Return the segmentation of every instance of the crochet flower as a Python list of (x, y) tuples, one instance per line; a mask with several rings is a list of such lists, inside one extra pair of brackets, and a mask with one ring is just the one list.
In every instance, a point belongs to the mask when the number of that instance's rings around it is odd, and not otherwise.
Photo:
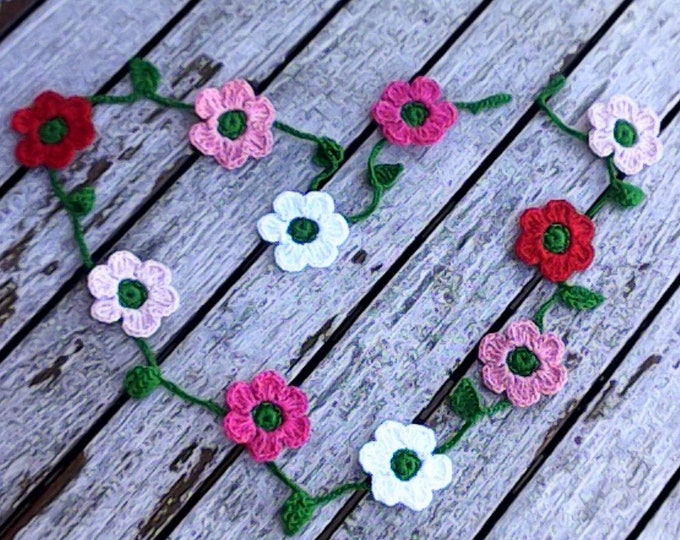
[(660, 129), (660, 123), (656, 114), (649, 108), (640, 106), (627, 96), (618, 95), (613, 97), (606, 103), (599, 102), (592, 105), (588, 111), (588, 118), (594, 129), (589, 132), (589, 145), (592, 151), (599, 157), (607, 157), (613, 154), (613, 160), (616, 167), (626, 175), (633, 175), (639, 173), (645, 165), (651, 165), (657, 162), (662, 156), (662, 144), (658, 137)]
[(432, 499), (432, 491), (442, 489), (452, 481), (452, 462), (445, 454), (433, 454), (436, 446), (435, 432), (425, 426), (412, 424), (406, 425), (389, 420), (382, 423), (375, 432), (375, 441), (369, 442), (362, 447), (359, 454), (359, 461), (365, 472), (371, 476), (371, 490), (375, 499), (389, 506), (401, 503), (414, 510), (419, 511), (427, 507)]
[(594, 235), (594, 225), (589, 218), (579, 213), (565, 200), (550, 201), (544, 208), (529, 208), (521, 215), (519, 223), (522, 231), (515, 245), (515, 251), (520, 260), (529, 265), (539, 265), (539, 269), (545, 278), (553, 282), (565, 282), (573, 272), (585, 270), (592, 263), (594, 251), (591, 243)]
[(179, 297), (176, 291), (171, 285), (171, 272), (164, 264), (151, 260), (142, 262), (133, 254), (127, 251), (119, 251), (112, 254), (105, 265), (99, 265), (92, 269), (88, 276), (88, 287), (91, 293), (96, 299), (91, 308), (91, 314), (94, 319), (106, 323), (113, 323), (122, 319), (122, 329), (130, 336), (143, 338), (152, 335), (159, 328), (162, 318), (173, 314), (179, 308)]
[(511, 323), (504, 333), (495, 333), (484, 336), (479, 347), (479, 360), (485, 364), (482, 370), (482, 377), (485, 384), (492, 392), (499, 393), (506, 392), (508, 400), (514, 405), (520, 407), (528, 407), (539, 401), (541, 395), (549, 396), (557, 393), (567, 381), (567, 373), (562, 363), (565, 348), (563, 343), (557, 335), (550, 333), (541, 334), (533, 322), (525, 320)]
[(315, 268), (329, 267), (338, 256), (338, 247), (346, 240), (349, 234), (348, 224), (343, 216), (334, 212), (334, 202), (331, 196), (326, 193), (314, 191), (304, 195), (300, 193), (287, 191), (277, 196), (273, 203), (274, 213), (266, 215), (258, 220), (257, 227), (260, 235), (265, 241), (279, 244), (275, 247), (275, 259), (279, 267), (285, 271), (295, 272), (304, 269), (308, 265)]
[(421, 145), (431, 145), (441, 140), (447, 129), (455, 124), (458, 115), (457, 110), (451, 103), (439, 100), (441, 93), (439, 85), (434, 81), (425, 77), (418, 77), (411, 83), (400, 81), (395, 81), (389, 84), (382, 94), (380, 99), (372, 108), (371, 112), (374, 119), (380, 126), (386, 140), (394, 145), (405, 146), (410, 144)]
[(259, 159), (269, 154), (273, 146), (273, 137), (271, 129), (276, 114), (270, 101), (264, 97), (255, 96), (253, 89), (245, 80), (234, 80), (224, 84), (221, 89), (207, 88), (198, 93), (195, 102), (195, 112), (203, 121), (192, 126), (189, 133), (190, 142), (204, 155), (213, 156), (220, 165), (230, 170), (242, 167), (249, 157)]
[(233, 383), (226, 391), (226, 403), (230, 410), (226, 416), (223, 425), (226, 436), (235, 443), (244, 444), (256, 462), (264, 462), (273, 461), (285, 447), (296, 449), (304, 445), (309, 438), (310, 424), (307, 414), (308, 402), (305, 394), (296, 387), (288, 386), (280, 376), (271, 370), (256, 375), (249, 384), (241, 382)]
[(30, 107), (16, 111), (11, 118), (10, 124), (12, 129), (25, 137), (15, 147), (15, 155), (18, 162), (27, 167), (37, 167), (43, 165), (50, 169), (63, 169), (73, 161), (76, 152), (89, 146), (94, 140), (95, 132), (91, 119), (91, 104), (83, 97), (72, 97), (66, 98), (52, 91), (46, 91), (37, 96)]

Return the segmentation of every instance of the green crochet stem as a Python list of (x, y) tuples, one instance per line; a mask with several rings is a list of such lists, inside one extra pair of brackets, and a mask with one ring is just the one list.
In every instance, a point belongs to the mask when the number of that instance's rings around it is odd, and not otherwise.
[[(370, 481), (357, 482), (345, 483), (327, 493), (326, 495), (315, 497), (309, 497), (315, 507), (326, 504), (338, 498), (344, 494), (351, 491), (366, 491), (370, 489)], [(281, 482), (294, 492), (307, 494), (304, 490), (291, 479), (273, 462), (267, 462), (266, 466)]]
[(124, 96), (98, 95), (89, 96), (85, 99), (88, 99), (92, 105), (107, 104), (129, 104), (143, 99), (147, 99), (169, 108), (173, 108), (187, 110), (193, 110), (194, 106), (193, 104), (186, 103), (173, 99), (160, 96), (154, 93), (144, 95), (136, 93), (134, 93)]
[(509, 401), (505, 400), (504, 399), (491, 407), (484, 408), (481, 414), (470, 420), (466, 420), (458, 431), (450, 438), (434, 450), (434, 454), (444, 454), (456, 446), (460, 441), (468, 430), (476, 424), (483, 418), (490, 417), (507, 408), (511, 405)]
[(185, 391), (177, 385), (161, 377), (160, 381), (160, 385), (170, 392), (188, 403), (200, 406), (208, 410), (221, 418), (226, 417), (227, 411), (216, 403), (210, 400), (201, 399), (192, 395)]
[(555, 304), (559, 299), (559, 289), (562, 284), (558, 284), (558, 289), (550, 296), (548, 300), (541, 305), (537, 311), (534, 317), (534, 321), (540, 332), (543, 333), (544, 327), (544, 318), (547, 312), (553, 304)]
[(454, 102), (455, 107), (460, 110), (464, 110), (476, 115), (482, 111), (501, 107), (512, 101), (512, 95), (505, 93), (501, 93), (497, 94), (494, 94), (477, 101), (471, 102)]
[(359, 213), (346, 218), (351, 225), (362, 221), (366, 219), (376, 211), (382, 198), (385, 189), (376, 182), (375, 161), (376, 157), (387, 143), (387, 140), (381, 138), (374, 146), (369, 155), (368, 162), (368, 171), (369, 183), (373, 189), (372, 199), (368, 207)]
[(564, 132), (573, 137), (583, 142), (587, 142), (588, 135), (585, 133), (570, 127), (565, 124), (546, 103), (547, 100), (558, 92), (564, 87), (566, 80), (563, 75), (557, 75), (551, 79), (550, 83), (541, 91), (535, 101), (539, 106), (556, 126)]
[(144, 339), (140, 338), (135, 338), (135, 341), (146, 360), (149, 366), (157, 368), (159, 367), (154, 354)]
[(85, 266), (90, 270), (95, 266), (88, 248), (85, 242), (83, 229), (80, 221), (80, 217), (75, 213), (69, 201), (69, 196), (65, 191), (58, 178), (57, 171), (49, 169), (48, 173), (53, 191), (69, 215), (72, 223), (74, 238), (78, 248), (80, 256)]

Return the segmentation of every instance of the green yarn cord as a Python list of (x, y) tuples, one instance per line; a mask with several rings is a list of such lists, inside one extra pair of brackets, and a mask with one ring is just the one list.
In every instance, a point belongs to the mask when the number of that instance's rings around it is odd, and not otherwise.
[(175, 384), (162, 378), (159, 383), (167, 390), (188, 403), (200, 406), (220, 417), (226, 416), (227, 411), (211, 400), (204, 400), (196, 397), (188, 393)]
[(541, 91), (535, 101), (539, 106), (556, 126), (564, 132), (573, 137), (585, 143), (588, 138), (587, 134), (566, 125), (554, 112), (546, 103), (548, 99), (556, 94), (564, 87), (566, 80), (564, 76), (560, 74), (553, 77), (547, 86)]
[(149, 366), (154, 367), (158, 367), (158, 365), (154, 354), (144, 339), (140, 338), (134, 338), (135, 341), (146, 360)]
[(472, 419), (466, 420), (458, 431), (446, 441), (433, 450), (435, 454), (444, 454), (456, 446), (460, 441), (468, 430), (476, 424), (481, 418), (490, 417), (504, 410), (510, 406), (510, 402), (506, 400), (502, 400), (491, 407), (483, 409), (481, 414)]
[(281, 482), (293, 492), (288, 498), (281, 509), (281, 518), (285, 534), (289, 536), (297, 533), (310, 521), (316, 508), (330, 502), (351, 491), (366, 491), (370, 489), (370, 482), (366, 481), (343, 484), (324, 495), (317, 497), (313, 497), (307, 493), (291, 479), (273, 462), (266, 462), (266, 466)]
[(316, 150), (312, 159), (312, 163), (325, 169), (313, 178), (307, 191), (318, 191), (326, 182), (340, 167), (344, 161), (344, 148), (334, 140), (327, 137), (318, 137), (310, 133), (304, 132), (278, 121), (274, 121), (273, 127), (283, 132), (300, 139), (316, 143)]
[(500, 107), (512, 101), (512, 95), (505, 93), (497, 93), (489, 96), (477, 101), (471, 102), (454, 102), (454, 104), (458, 109), (467, 111), (475, 115), (483, 111)]
[(56, 171), (49, 169), (48, 173), (53, 191), (58, 199), (65, 208), (71, 219), (74, 238), (78, 248), (81, 259), (86, 267), (90, 270), (95, 266), (88, 248), (85, 242), (83, 229), (79, 219), (82, 217), (82, 212), (74, 208), (70, 195), (66, 193), (58, 178)]
[(143, 99), (147, 99), (169, 108), (173, 108), (187, 110), (193, 110), (194, 105), (154, 94), (145, 95), (134, 93), (124, 96), (100, 95), (87, 96), (86, 98), (92, 105), (109, 104), (130, 104)]
[(559, 298), (558, 291), (554, 292), (547, 301), (542, 304), (537, 311), (534, 317), (534, 321), (540, 332), (542, 333), (544, 329), (544, 318), (547, 312), (553, 304), (557, 302)]

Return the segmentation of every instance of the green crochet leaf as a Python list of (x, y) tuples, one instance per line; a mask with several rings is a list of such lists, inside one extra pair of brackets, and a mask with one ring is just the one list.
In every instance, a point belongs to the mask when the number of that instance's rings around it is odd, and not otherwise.
[(636, 186), (618, 180), (611, 183), (612, 196), (615, 201), (621, 206), (625, 208), (635, 207), (643, 201), (645, 196), (643, 191)]
[(154, 95), (158, 88), (161, 77), (156, 67), (152, 64), (135, 57), (129, 63), (130, 74), (132, 85), (136, 93), (145, 96)]
[(452, 411), (463, 420), (468, 421), (473, 421), (483, 414), (485, 410), (480, 397), (472, 382), (468, 378), (464, 378), (451, 394), (449, 398), (449, 405)]
[(398, 177), (404, 169), (403, 164), (382, 164), (374, 166), (374, 175), (369, 180), (372, 186), (385, 189), (389, 189), (395, 184)]
[(570, 308), (578, 310), (590, 310), (595, 308), (601, 304), (604, 300), (603, 296), (584, 287), (561, 284), (558, 291), (558, 297), (561, 302)]
[(93, 187), (89, 186), (86, 186), (69, 194), (65, 203), (68, 210), (77, 217), (83, 217), (89, 213), (94, 206), (95, 200), (95, 191)]
[(161, 374), (159, 368), (152, 366), (136, 366), (127, 372), (124, 381), (124, 387), (129, 396), (135, 399), (143, 399), (152, 393), (161, 383)]
[(317, 144), (315, 153), (312, 159), (312, 163), (326, 170), (334, 172), (342, 162), (344, 158), (344, 148), (337, 142), (327, 137), (322, 137)]
[(302, 491), (294, 491), (285, 502), (281, 510), (281, 517), (284, 533), (288, 536), (296, 534), (312, 519), (316, 505), (312, 498)]

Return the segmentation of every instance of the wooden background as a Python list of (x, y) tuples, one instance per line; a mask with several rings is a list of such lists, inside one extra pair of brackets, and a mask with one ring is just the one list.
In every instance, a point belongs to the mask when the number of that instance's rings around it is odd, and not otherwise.
[[(677, 0), (153, 0), (7, 0), (0, 2), (0, 118), (6, 127), (10, 114), (48, 87), (64, 94), (128, 93), (127, 59), (139, 55), (157, 64), (164, 78), (159, 93), (190, 101), (198, 89), (241, 76), (274, 103), (278, 118), (301, 129), (333, 137), (347, 147), (350, 158), (325, 188), (346, 214), (364, 206), (370, 194), (364, 179), (366, 156), (379, 136), (367, 113), (386, 83), (425, 73), (439, 81), (450, 100), (472, 100), (504, 90), (516, 98), (509, 106), (474, 117), (465, 113), (441, 144), (427, 149), (388, 149), (381, 158), (405, 163), (406, 171), (374, 217), (354, 227), (333, 268), (286, 275), (273, 264), (273, 250), (260, 241), (254, 225), (282, 189), (305, 189), (312, 174), (309, 145), (278, 134), (272, 155), (230, 173), (190, 149), (187, 136), (191, 116), (144, 101), (128, 107), (98, 107), (93, 118), (100, 137), (64, 174), (68, 189), (89, 184), (97, 189), (97, 208), (86, 220), (86, 237), (100, 262), (113, 250), (127, 249), (170, 266), (183, 305), (151, 340), (167, 377), (194, 393), (222, 402), (225, 386), (266, 368), (277, 370), (309, 394), (313, 432), (308, 445), (277, 460), (284, 470), (312, 492), (361, 476), (357, 453), (383, 419), (427, 421), (444, 438), (456, 425), (441, 400), (463, 375), (478, 379), (476, 344), (485, 334), (531, 313), (553, 290), (511, 255), (519, 216), (526, 207), (565, 197), (584, 212), (607, 186), (604, 163), (546, 121), (532, 100), (553, 73), (564, 72), (569, 84), (551, 103), (571, 123), (585, 128), (585, 112), (592, 102), (623, 92), (655, 109), (662, 119), (665, 159), (631, 180), (648, 194), (644, 204), (626, 212), (609, 205), (596, 217), (596, 263), (574, 281), (604, 293), (607, 303), (591, 314), (553, 308), (545, 323), (567, 341), (570, 381), (561, 393), (528, 410), (512, 410), (474, 428), (453, 454), (454, 482), (423, 512), (384, 507), (363, 494), (349, 495), (319, 510), (300, 538), (405, 539), (676, 539), (680, 537), (680, 240), (679, 20)], [(254, 539), (283, 537), (277, 513), (288, 492), (273, 477), (226, 440), (215, 418), (160, 391), (140, 403), (122, 394), (123, 373), (141, 361), (136, 347), (117, 327), (98, 324), (88, 316), (90, 300), (66, 215), (51, 195), (45, 173), (18, 168), (11, 153), (17, 138), (6, 129), (0, 154), (0, 537), (25, 539)]]

